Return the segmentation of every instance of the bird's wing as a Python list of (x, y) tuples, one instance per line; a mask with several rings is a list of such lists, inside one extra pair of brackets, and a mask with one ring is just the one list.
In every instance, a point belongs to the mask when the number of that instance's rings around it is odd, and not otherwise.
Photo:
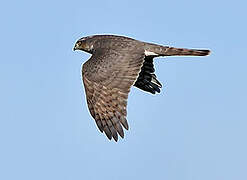
[(142, 67), (137, 80), (134, 85), (135, 86), (140, 89), (150, 93), (155, 94), (156, 92), (160, 93), (160, 88), (162, 88), (162, 86), (160, 82), (158, 80), (155, 74), (155, 70), (154, 66), (153, 61), (154, 56), (145, 56), (145, 60)]
[(104, 132), (109, 139), (113, 137), (116, 142), (118, 139), (118, 133), (123, 139), (124, 135), (122, 126), (128, 130), (128, 124), (126, 118), (127, 112), (126, 110), (128, 94), (132, 85), (133, 85), (137, 78), (142, 66), (144, 59), (145, 54), (141, 51), (136, 50), (128, 51), (128, 53), (124, 52), (107, 50), (102, 51), (92, 55), (92, 56), (83, 66), (82, 73), (83, 79), (86, 95), (88, 107), (91, 114), (95, 120), (98, 127), (101, 132)]

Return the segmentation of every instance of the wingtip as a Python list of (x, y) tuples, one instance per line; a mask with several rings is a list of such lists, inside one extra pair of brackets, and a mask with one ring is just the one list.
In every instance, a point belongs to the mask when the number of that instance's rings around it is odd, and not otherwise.
[(108, 139), (111, 140), (112, 139), (112, 135), (110, 130), (109, 130), (107, 126), (104, 127), (104, 132)]
[(114, 136), (113, 135), (113, 139), (115, 140), (116, 143), (118, 140), (118, 135)]

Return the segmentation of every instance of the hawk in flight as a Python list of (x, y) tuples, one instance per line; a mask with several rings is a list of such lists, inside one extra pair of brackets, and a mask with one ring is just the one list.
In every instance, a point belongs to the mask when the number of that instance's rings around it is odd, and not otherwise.
[(119, 134), (123, 139), (124, 135), (123, 126), (127, 131), (129, 127), (126, 118), (127, 113), (126, 109), (128, 96), (131, 86), (133, 85), (142, 90), (154, 94), (159, 93), (162, 86), (155, 74), (153, 59), (160, 56), (204, 56), (209, 55), (210, 50), (191, 49), (177, 48), (165, 46), (139, 41), (128, 37), (111, 35), (95, 35), (93, 36), (84, 37), (75, 42), (74, 50), (81, 50), (92, 54), (89, 60), (84, 63), (82, 69), (82, 77), (85, 89), (86, 97), (89, 110), (97, 125), (100, 131), (105, 133), (108, 138), (117, 141)]

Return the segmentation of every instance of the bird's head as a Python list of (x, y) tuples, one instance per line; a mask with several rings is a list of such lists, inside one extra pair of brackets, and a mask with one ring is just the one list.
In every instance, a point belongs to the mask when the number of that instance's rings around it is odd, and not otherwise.
[(93, 51), (93, 43), (90, 37), (86, 37), (79, 39), (75, 44), (75, 45), (73, 49), (74, 51), (76, 50), (80, 50), (90, 53), (94, 52)]

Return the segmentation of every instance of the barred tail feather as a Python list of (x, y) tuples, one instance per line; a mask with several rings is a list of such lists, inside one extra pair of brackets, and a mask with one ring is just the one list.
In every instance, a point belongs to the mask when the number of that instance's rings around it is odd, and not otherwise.
[(210, 54), (210, 50), (193, 49), (177, 48), (172, 47), (168, 47), (167, 49), (167, 46), (165, 51), (164, 54), (166, 56), (206, 56)]

